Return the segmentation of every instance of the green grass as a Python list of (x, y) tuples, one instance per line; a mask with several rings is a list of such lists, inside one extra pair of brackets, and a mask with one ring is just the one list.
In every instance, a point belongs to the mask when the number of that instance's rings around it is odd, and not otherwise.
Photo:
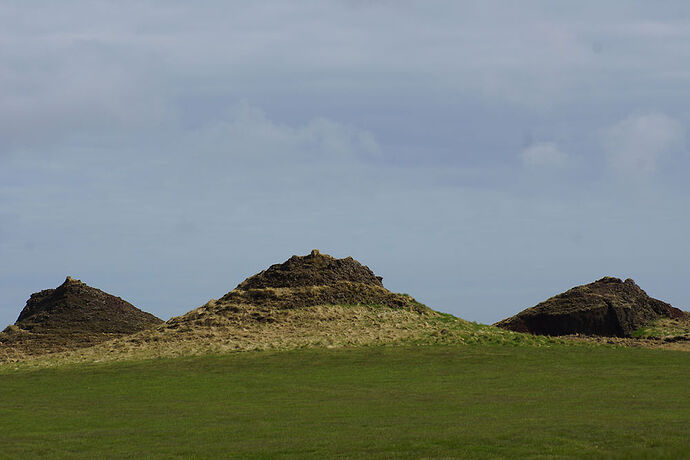
[(632, 336), (636, 338), (653, 338), (657, 339), (678, 336), (682, 336), (690, 334), (690, 322), (686, 321), (676, 321), (665, 318), (661, 318), (633, 332)]
[(548, 348), (488, 345), (418, 347), (370, 347), (328, 350), (310, 349), (281, 352), (250, 352), (216, 356), (121, 363), (73, 365), (34, 370), (0, 370), (0, 457), (130, 458), (219, 457), (264, 458), (281, 456), (294, 458), (371, 457), (476, 457), (686, 458), (690, 457), (690, 354), (657, 350), (559, 346)]

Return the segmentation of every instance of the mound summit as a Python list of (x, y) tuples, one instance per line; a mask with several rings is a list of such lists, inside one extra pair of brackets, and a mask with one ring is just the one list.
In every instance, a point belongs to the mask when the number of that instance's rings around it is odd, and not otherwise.
[(350, 257), (339, 259), (315, 250), (304, 256), (293, 255), (284, 263), (274, 265), (247, 279), (222, 297), (184, 315), (170, 320), (167, 324), (174, 327), (186, 324), (208, 325), (217, 320), (224, 324), (228, 319), (237, 320), (251, 311), (251, 316), (262, 322), (277, 322), (283, 311), (325, 305), (373, 305), (397, 309), (408, 308), (424, 314), (432, 311), (409, 296), (392, 293), (383, 287), (382, 278), (377, 276), (367, 267)]
[(421, 305), (408, 296), (392, 293), (383, 287), (382, 278), (376, 275), (367, 267), (350, 257), (339, 259), (321, 253), (316, 249), (306, 256), (293, 256), (282, 264), (276, 264), (242, 282), (234, 289), (216, 302), (222, 305), (250, 304), (275, 309), (287, 309), (329, 304), (350, 305), (377, 305), (398, 308), (413, 306), (420, 309)]
[(294, 255), (285, 262), (273, 265), (267, 269), (247, 279), (238, 285), (237, 289), (244, 290), (266, 288), (277, 288), (325, 285), (334, 285), (340, 282), (350, 282), (383, 287), (382, 278), (377, 276), (366, 266), (362, 265), (351, 257), (339, 259), (323, 254), (315, 248), (309, 255), (303, 256)]
[(629, 337), (636, 330), (660, 318), (667, 318), (683, 320), (690, 319), (690, 315), (664, 302), (650, 297), (631, 279), (622, 280), (614, 277), (605, 277), (592, 283), (575, 287), (495, 324), (498, 327), (518, 332), (555, 336), (575, 334), (616, 337)]
[(32, 294), (14, 325), (7, 327), (0, 335), (0, 347), (10, 347), (27, 354), (39, 354), (89, 346), (112, 338), (134, 333), (161, 323), (162, 320), (137, 308), (120, 298), (109, 294), (68, 276), (63, 284), (54, 289), (48, 289)]

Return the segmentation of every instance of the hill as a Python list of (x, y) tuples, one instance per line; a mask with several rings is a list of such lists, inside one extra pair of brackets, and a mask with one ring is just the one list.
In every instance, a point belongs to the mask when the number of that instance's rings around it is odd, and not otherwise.
[(32, 294), (14, 325), (7, 327), (0, 335), (0, 357), (44, 354), (86, 347), (121, 336), (138, 332), (164, 322), (151, 314), (142, 311), (122, 299), (92, 287), (68, 276), (63, 284), (54, 289), (48, 289)]
[(173, 318), (157, 327), (69, 354), (65, 359), (78, 361), (88, 360), (130, 359), (167, 356), (195, 355), (231, 351), (292, 349), (312, 346), (327, 348), (360, 345), (403, 343), (429, 344), (434, 343), (546, 343), (547, 339), (527, 336), (473, 323), (431, 309), (406, 294), (396, 294), (385, 288), (380, 277), (351, 257), (338, 259), (315, 250), (304, 256), (293, 256), (283, 263), (274, 265), (247, 279), (225, 295), (181, 316)]
[(641, 328), (662, 319), (666, 319), (682, 323), (690, 320), (690, 315), (662, 301), (649, 297), (632, 279), (622, 280), (612, 277), (606, 277), (589, 284), (575, 287), (495, 324), (495, 326), (513, 331), (556, 336), (574, 334), (617, 337), (630, 337)]

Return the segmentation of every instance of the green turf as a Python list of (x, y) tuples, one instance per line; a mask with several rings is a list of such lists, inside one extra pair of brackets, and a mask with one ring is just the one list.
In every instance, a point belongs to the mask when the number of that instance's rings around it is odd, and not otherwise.
[(266, 458), (280, 456), (296, 458), (369, 457), (582, 457), (629, 458), (633, 457), (688, 458), (690, 454), (690, 353), (666, 351), (560, 346), (549, 348), (476, 345), (468, 346), (378, 347), (350, 349), (236, 353), (231, 355), (124, 363), (76, 365), (36, 370), (1, 370), (0, 375), (0, 457), (130, 458), (213, 457)]
[(666, 318), (660, 318), (633, 332), (631, 336), (638, 338), (650, 338), (661, 339), (665, 338), (690, 335), (690, 321), (684, 320), (683, 321), (673, 320)]

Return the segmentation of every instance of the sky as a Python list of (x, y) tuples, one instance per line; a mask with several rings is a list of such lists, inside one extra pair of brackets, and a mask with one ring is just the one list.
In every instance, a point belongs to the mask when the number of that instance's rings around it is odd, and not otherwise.
[(64, 1), (58, 2), (3, 1), (0, 5), (0, 328), (14, 322), (32, 292), (59, 286), (68, 274), (168, 320), (228, 292), (247, 277), (273, 264), (315, 248), (337, 257), (352, 256), (380, 275), (389, 290), (407, 293), (431, 307), (473, 321), (491, 324), (567, 289), (608, 275), (633, 279), (651, 295), (690, 311), (690, 180), (688, 129), (690, 125), (690, 6), (689, 2), (418, 1)]

